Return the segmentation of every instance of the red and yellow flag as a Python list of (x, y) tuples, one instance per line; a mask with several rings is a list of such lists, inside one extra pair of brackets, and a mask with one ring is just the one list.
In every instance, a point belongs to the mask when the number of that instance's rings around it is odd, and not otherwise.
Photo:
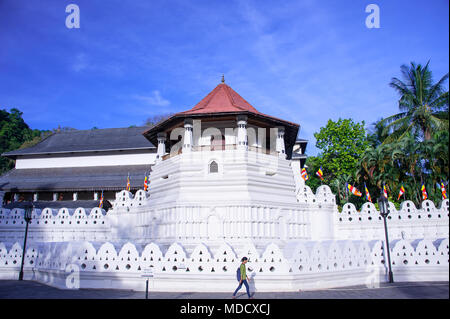
[(399, 200), (401, 196), (405, 193), (405, 189), (404, 189), (403, 185), (402, 185), (399, 192), (398, 199)]
[(421, 190), (422, 192), (422, 196), (423, 200), (426, 200), (427, 198), (427, 194), (426, 189), (424, 184), (422, 184)]
[(127, 183), (126, 190), (129, 191), (131, 190), (130, 178), (128, 174), (127, 179)]
[(366, 199), (370, 202), (372, 202), (372, 200), (368, 189), (365, 183), (364, 184), (366, 196)]
[(444, 184), (442, 181), (441, 184), (442, 198), (443, 200), (447, 199), (446, 189)]
[(147, 191), (148, 187), (148, 178), (146, 174), (144, 182), (144, 191)]
[(301, 173), (301, 177), (306, 181), (309, 179), (306, 169), (307, 168), (302, 168)]
[(383, 183), (383, 194), (385, 198), (388, 198), (388, 195), (387, 190), (385, 185)]
[(103, 191), (102, 190), (99, 206), (99, 208), (102, 208), (103, 207), (103, 203), (104, 199)]
[(363, 196), (362, 195), (362, 193), (355, 187), (350, 184), (348, 184), (348, 188), (351, 193), (359, 197)]
[(323, 180), (323, 174), (322, 167), (320, 168), (319, 169), (316, 173), (317, 176), (322, 180)]

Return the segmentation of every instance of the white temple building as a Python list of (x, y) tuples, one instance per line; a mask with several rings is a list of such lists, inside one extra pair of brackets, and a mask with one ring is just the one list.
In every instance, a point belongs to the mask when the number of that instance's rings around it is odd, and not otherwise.
[[(25, 262), (25, 279), (35, 280), (63, 288), (123, 288), (139, 290), (146, 289), (142, 273), (152, 271), (150, 289), (162, 291), (232, 291), (235, 287), (235, 271), (242, 256), (249, 257), (248, 269), (256, 291), (291, 291), (361, 284), (373, 285), (386, 280), (386, 247), (383, 224), (379, 213), (372, 203), (366, 203), (359, 212), (349, 203), (339, 212), (331, 189), (323, 184), (314, 195), (299, 174), (305, 160), (306, 141), (297, 139), (300, 125), (260, 113), (223, 81), (190, 110), (178, 113), (150, 128), (142, 128), (132, 147), (122, 154), (126, 141), (114, 147), (114, 138), (103, 150), (63, 149), (61, 159), (53, 161), (56, 153), (45, 153), (46, 140), (35, 146), (35, 152), (24, 150), (5, 155), (17, 157), (15, 171), (0, 178), (0, 185), (14, 185), (19, 192), (39, 193), (37, 187), (28, 189), (21, 187), (21, 177), (36, 174), (39, 169), (56, 170), (55, 165), (76, 172), (101, 167), (100, 172), (117, 171), (116, 176), (123, 176), (126, 170), (135, 172), (134, 180), (150, 172), (150, 182), (148, 191), (134, 187), (134, 193), (122, 189), (112, 182), (109, 190), (115, 193), (109, 211), (96, 207), (76, 207), (80, 190), (65, 187), (64, 191), (73, 191), (71, 205), (56, 207), (35, 206), (29, 228)], [(403, 203), (399, 211), (390, 202), (389, 229), (393, 272), (397, 281), (448, 281), (448, 200), (444, 200), (437, 208), (432, 201), (424, 201), (418, 209), (410, 200)], [(24, 233), (24, 207), (7, 205), (0, 209), (0, 278), (15, 278), (19, 271)], [(100, 173), (98, 178), (86, 178), (84, 191), (96, 201), (103, 186)], [(47, 187), (47, 192), (58, 192), (57, 184)], [(15, 187), (4, 187), (4, 191), (13, 192)]]

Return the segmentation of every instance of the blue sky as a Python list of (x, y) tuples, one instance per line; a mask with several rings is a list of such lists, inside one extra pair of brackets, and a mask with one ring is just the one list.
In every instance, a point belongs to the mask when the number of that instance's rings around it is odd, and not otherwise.
[[(48, 0), (44, 1), (0, 0), (0, 109), (19, 108), (24, 114), (24, 119), (32, 128), (51, 129), (59, 125), (83, 129), (142, 125), (146, 118), (156, 114), (183, 111), (192, 107), (218, 84), (223, 72), (227, 83), (261, 112), (301, 124), (300, 137), (310, 140), (307, 151), (311, 156), (316, 154), (314, 135), (329, 119), (348, 118), (369, 123), (397, 112), (397, 95), (388, 84), (393, 76), (400, 76), (400, 65), (412, 62), (425, 63), (430, 59), (435, 81), (449, 71), (449, 0), (417, 1), (340, 0), (302, 1), (269, 1), (163, 0), (159, 1), (115, 0)], [(80, 29), (68, 29), (65, 25), (66, 15), (65, 8), (72, 2), (80, 7)], [(380, 29), (366, 29), (366, 5), (376, 3), (380, 9)]]

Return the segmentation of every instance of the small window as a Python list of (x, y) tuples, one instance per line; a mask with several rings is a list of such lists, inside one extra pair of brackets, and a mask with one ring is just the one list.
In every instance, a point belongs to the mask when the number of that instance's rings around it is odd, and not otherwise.
[(209, 173), (218, 173), (218, 166), (217, 162), (213, 161), (209, 164)]

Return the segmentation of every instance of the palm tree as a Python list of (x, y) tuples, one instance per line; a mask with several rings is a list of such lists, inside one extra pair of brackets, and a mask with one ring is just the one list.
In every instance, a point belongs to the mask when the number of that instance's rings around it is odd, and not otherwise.
[(437, 83), (432, 84), (432, 73), (429, 69), (429, 62), (424, 66), (412, 62), (410, 66), (404, 65), (401, 66), (401, 72), (403, 76), (403, 81), (395, 77), (391, 80), (390, 85), (400, 94), (399, 105), (400, 112), (381, 121), (381, 125), (385, 125), (385, 133), (391, 133), (382, 143), (389, 143), (393, 141), (401, 139), (408, 131), (414, 135), (418, 134), (422, 140), (429, 140), (434, 130), (448, 129), (449, 93), (444, 91), (444, 83), (448, 78), (448, 73), (443, 76)]
[(369, 133), (368, 131), (367, 137), (368, 141), (371, 146), (376, 147), (380, 145), (386, 139), (387, 135), (385, 123), (383, 122), (383, 118), (382, 118), (377, 121), (371, 124), (369, 128)]

